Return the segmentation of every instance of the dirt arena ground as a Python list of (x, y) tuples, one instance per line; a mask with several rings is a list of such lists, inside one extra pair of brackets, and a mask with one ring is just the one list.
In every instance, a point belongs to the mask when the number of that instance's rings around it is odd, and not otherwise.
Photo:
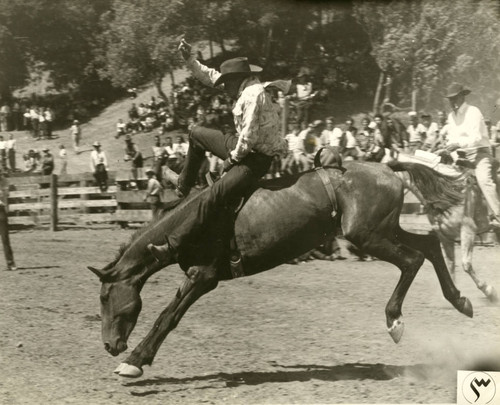
[[(124, 379), (113, 374), (113, 370), (125, 356), (112, 357), (104, 351), (100, 338), (99, 303), (99, 281), (85, 266), (102, 266), (112, 259), (119, 245), (127, 240), (132, 231), (108, 230), (22, 231), (13, 233), (11, 237), (19, 269), (13, 272), (0, 271), (0, 404), (139, 404), (366, 403), (452, 403), (456, 401), (456, 369), (498, 369), (500, 362), (500, 307), (489, 304), (465, 273), (458, 272), (457, 286), (473, 303), (475, 314), (473, 320), (461, 315), (443, 298), (433, 268), (426, 263), (416, 278), (403, 306), (406, 331), (399, 345), (393, 343), (385, 328), (384, 307), (399, 277), (397, 268), (382, 262), (359, 262), (351, 258), (333, 263), (317, 261), (294, 265), (285, 265), (264, 274), (223, 283), (193, 306), (162, 347), (152, 367), (146, 367), (144, 376), (137, 380)], [(171, 266), (151, 278), (143, 291), (143, 312), (129, 342), (130, 349), (136, 346), (173, 295), (184, 276), (177, 266)], [(500, 290), (500, 248), (478, 247), (475, 252), (475, 263), (482, 276)]]

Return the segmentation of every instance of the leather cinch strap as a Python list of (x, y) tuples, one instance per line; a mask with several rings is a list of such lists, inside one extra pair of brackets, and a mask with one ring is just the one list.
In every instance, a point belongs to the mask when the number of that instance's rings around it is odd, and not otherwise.
[(332, 211), (331, 215), (333, 219), (337, 215), (337, 201), (335, 195), (335, 189), (326, 170), (322, 167), (316, 167), (315, 170), (321, 179), (326, 191), (332, 205)]

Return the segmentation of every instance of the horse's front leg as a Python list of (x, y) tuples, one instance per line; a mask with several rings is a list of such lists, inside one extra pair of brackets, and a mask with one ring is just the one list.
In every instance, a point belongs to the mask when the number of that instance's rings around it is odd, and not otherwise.
[(483, 292), (490, 302), (494, 303), (498, 302), (498, 296), (494, 287), (486, 282), (481, 280), (477, 275), (472, 266), (472, 259), (474, 243), (476, 234), (475, 230), (475, 226), (469, 226), (465, 223), (461, 229), (461, 242), (462, 266), (464, 270), (472, 279), (478, 288)]
[(216, 288), (218, 281), (216, 270), (214, 267), (192, 267), (186, 272), (187, 277), (184, 282), (178, 290), (175, 297), (160, 315), (149, 333), (127, 358), (124, 362), (119, 365), (115, 372), (121, 376), (137, 378), (143, 374), (142, 366), (146, 365), (151, 365), (158, 350), (167, 336), (177, 325), (185, 313), (194, 302), (203, 295)]

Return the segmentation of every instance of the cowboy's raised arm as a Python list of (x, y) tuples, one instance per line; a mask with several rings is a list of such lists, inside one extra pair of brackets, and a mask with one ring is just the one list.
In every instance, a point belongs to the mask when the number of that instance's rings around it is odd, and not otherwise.
[(208, 67), (200, 63), (191, 52), (191, 45), (187, 43), (184, 39), (182, 39), (178, 49), (181, 51), (182, 55), (186, 62), (187, 66), (198, 80), (204, 84), (210, 87), (214, 87), (214, 84), (221, 75), (221, 73), (214, 69)]

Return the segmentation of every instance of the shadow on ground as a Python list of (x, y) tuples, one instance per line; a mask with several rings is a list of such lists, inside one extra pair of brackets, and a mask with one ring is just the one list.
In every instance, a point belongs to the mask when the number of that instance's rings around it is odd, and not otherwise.
[[(272, 365), (283, 370), (272, 372), (251, 372), (221, 373), (183, 378), (170, 377), (146, 379), (123, 384), (127, 387), (142, 387), (172, 384), (185, 384), (202, 381), (221, 382), (225, 383), (227, 387), (236, 387), (242, 385), (253, 386), (266, 383), (303, 382), (313, 379), (333, 382), (347, 380), (390, 380), (402, 376), (412, 376), (419, 379), (426, 379), (429, 374), (436, 370), (436, 365), (419, 364), (407, 366), (400, 366), (380, 364), (354, 363), (332, 366), (314, 365), (301, 365), (285, 366), (274, 364)], [(152, 394), (159, 391), (154, 390), (135, 395), (143, 395)]]

